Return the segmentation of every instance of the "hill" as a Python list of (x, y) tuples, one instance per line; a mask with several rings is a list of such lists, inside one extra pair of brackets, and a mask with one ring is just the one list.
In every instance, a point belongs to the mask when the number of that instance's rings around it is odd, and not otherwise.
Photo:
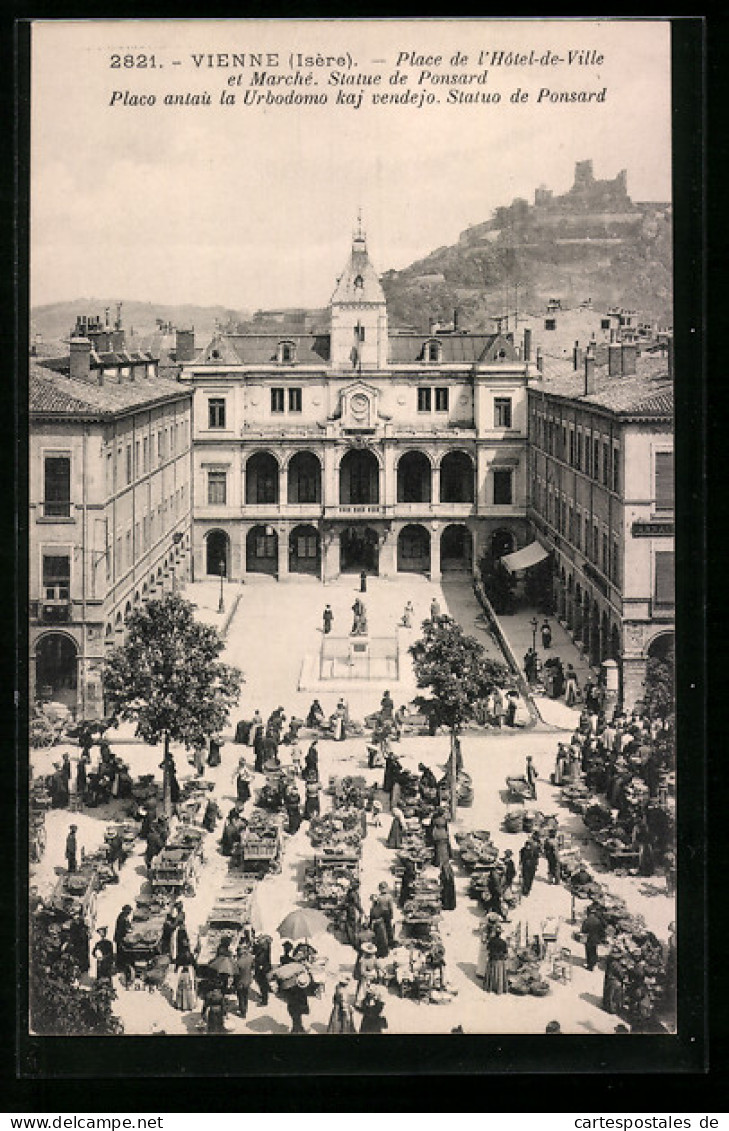
[[(128, 337), (145, 338), (158, 331), (158, 321), (182, 329), (194, 327), (197, 341), (201, 343), (210, 340), (218, 322), (226, 325), (231, 322), (237, 323), (250, 315), (248, 311), (236, 311), (222, 306), (170, 305), (124, 300), (122, 304), (122, 321)], [(31, 308), (31, 335), (40, 334), (43, 341), (60, 343), (67, 339), (78, 315), (102, 315), (108, 307), (111, 321), (116, 317), (118, 299), (98, 298), (79, 298), (73, 300)]]
[(591, 161), (577, 163), (574, 184), (568, 192), (556, 198), (544, 187), (537, 188), (533, 205), (519, 198), (509, 206), (496, 209), (492, 218), (463, 232), (456, 245), (441, 247), (403, 270), (386, 272), (382, 278), (391, 325), (407, 324), (427, 333), (429, 319), (448, 322), (458, 307), (461, 326), (474, 330), (493, 328), (492, 319), (518, 307), (520, 315), (543, 313), (550, 299), (559, 298), (563, 309), (576, 307), (590, 297), (596, 309), (623, 306), (663, 323), (672, 321), (672, 217), (669, 203), (634, 203), (628, 195), (625, 171), (612, 180), (594, 180)]

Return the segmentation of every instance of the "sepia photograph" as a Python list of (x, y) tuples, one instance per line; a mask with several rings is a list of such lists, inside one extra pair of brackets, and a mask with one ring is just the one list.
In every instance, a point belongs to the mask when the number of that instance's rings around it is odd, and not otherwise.
[(612, 1036), (676, 1034), (678, 982), (675, 690), (673, 203), (671, 25), (668, 20), (328, 19), (152, 20), (100, 19), (31, 21), (28, 430), (28, 1033), (35, 1037), (230, 1037), (470, 1034)]

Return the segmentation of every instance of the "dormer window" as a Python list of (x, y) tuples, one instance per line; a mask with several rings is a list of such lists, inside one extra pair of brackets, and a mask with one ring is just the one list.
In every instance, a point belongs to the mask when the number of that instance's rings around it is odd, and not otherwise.
[(292, 364), (295, 360), (295, 343), (288, 341), (283, 341), (279, 343), (278, 350), (278, 362), (282, 364)]
[(354, 288), (358, 290), (363, 289), (364, 285), (364, 281), (362, 275), (358, 274), (354, 280)]
[(429, 363), (439, 363), (442, 359), (442, 343), (435, 339), (428, 341), (426, 348), (426, 358)]

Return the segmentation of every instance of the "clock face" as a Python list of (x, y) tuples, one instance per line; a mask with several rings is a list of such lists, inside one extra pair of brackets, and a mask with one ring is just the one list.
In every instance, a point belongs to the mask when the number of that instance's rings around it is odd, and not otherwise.
[(356, 393), (351, 397), (350, 406), (352, 415), (357, 421), (367, 420), (369, 412), (369, 401), (366, 395), (362, 393)]

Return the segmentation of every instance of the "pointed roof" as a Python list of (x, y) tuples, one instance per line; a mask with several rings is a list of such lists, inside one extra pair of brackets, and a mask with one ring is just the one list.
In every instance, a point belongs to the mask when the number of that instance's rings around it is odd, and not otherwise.
[(384, 304), (386, 299), (377, 274), (369, 259), (365, 236), (360, 225), (354, 235), (349, 259), (342, 274), (339, 278), (331, 301), (331, 305), (344, 303), (367, 304)]

